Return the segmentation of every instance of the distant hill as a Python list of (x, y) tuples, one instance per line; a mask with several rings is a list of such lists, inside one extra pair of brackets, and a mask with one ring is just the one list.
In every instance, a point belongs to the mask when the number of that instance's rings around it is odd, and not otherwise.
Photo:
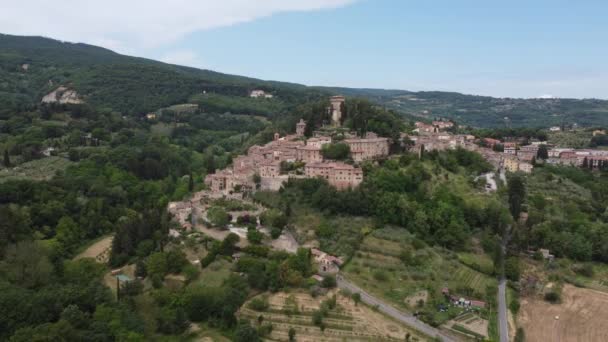
[(22, 111), (38, 104), (45, 95), (61, 86), (66, 86), (77, 91), (85, 102), (97, 108), (103, 108), (128, 114), (138, 114), (175, 104), (186, 102), (191, 96), (205, 92), (233, 96), (247, 97), (252, 89), (261, 89), (270, 92), (285, 102), (297, 102), (321, 96), (319, 90), (295, 84), (267, 81), (163, 63), (147, 59), (125, 56), (103, 48), (85, 44), (68, 43), (41, 37), (23, 37), (0, 34), (0, 116), (5, 117), (13, 112)]
[(608, 126), (608, 101), (595, 99), (527, 99), (497, 98), (485, 96), (468, 95), (452, 92), (441, 92), (437, 91), (423, 92), (414, 92), (399, 90), (361, 89), (318, 87), (320, 89), (349, 96), (361, 96), (410, 116), (428, 119), (439, 117), (450, 118), (460, 123), (478, 127), (503, 127), (507, 126), (518, 127), (547, 127), (556, 125), (577, 123), (582, 126)]
[[(364, 97), (378, 104), (397, 111), (408, 118), (431, 119), (437, 117), (451, 118), (460, 123), (480, 127), (528, 126), (541, 127), (575, 122), (583, 126), (608, 126), (608, 101), (591, 99), (587, 100), (565, 99), (504, 99), (447, 92), (413, 92), (401, 90), (363, 89), (332, 87), (309, 87), (299, 84), (263, 80), (168, 64), (152, 60), (122, 55), (107, 49), (85, 44), (68, 43), (41, 37), (25, 37), (0, 34), (0, 119), (6, 119), (14, 114), (35, 108), (45, 95), (61, 86), (75, 90), (80, 98), (93, 107), (126, 114), (138, 115), (164, 107), (195, 100), (204, 106), (206, 101), (213, 101), (214, 110), (220, 110), (233, 99), (238, 108), (256, 108), (256, 114), (262, 114), (278, 108), (285, 110), (296, 104), (333, 94), (341, 94), (354, 97)], [(248, 104), (247, 94), (254, 89), (262, 89), (274, 94), (278, 102), (268, 105)], [(204, 91), (218, 96), (201, 97)]]

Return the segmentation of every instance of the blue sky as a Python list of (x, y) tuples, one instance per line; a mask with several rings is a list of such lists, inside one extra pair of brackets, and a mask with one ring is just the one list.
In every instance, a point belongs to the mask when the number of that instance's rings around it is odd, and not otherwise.
[[(173, 8), (151, 5), (141, 19), (128, 25), (119, 17), (114, 25), (92, 24), (94, 29), (77, 34), (68, 27), (63, 30), (40, 27), (51, 35), (57, 30), (56, 38), (100, 44), (124, 53), (215, 70), (261, 78), (317, 85), (406, 89), (411, 90), (443, 90), (503, 97), (538, 97), (543, 96), (608, 98), (608, 1), (566, 1), (530, 0), (526, 1), (430, 0), (421, 1), (405, 0), (258, 0), (249, 4), (244, 0), (201, 0), (195, 4), (189, 0), (178, 0)], [(87, 22), (94, 22), (101, 14), (92, 14)], [(27, 27), (20, 30), (30, 34), (37, 28)], [(189, 5), (190, 11), (177, 13)], [(173, 10), (170, 18), (164, 17), (168, 11)], [(10, 31), (0, 24), (0, 31)], [(69, 25), (71, 17), (62, 19)]]

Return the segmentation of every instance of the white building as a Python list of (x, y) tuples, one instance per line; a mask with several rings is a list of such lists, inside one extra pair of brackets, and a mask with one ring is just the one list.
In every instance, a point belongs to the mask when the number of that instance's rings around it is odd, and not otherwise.
[(273, 95), (265, 92), (264, 90), (253, 90), (252, 92), (251, 90), (250, 97), (253, 98), (273, 98)]

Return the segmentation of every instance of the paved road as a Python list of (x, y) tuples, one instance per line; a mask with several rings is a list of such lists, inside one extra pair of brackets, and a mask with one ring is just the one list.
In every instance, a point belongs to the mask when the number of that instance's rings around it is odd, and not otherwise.
[(457, 341), (453, 338), (441, 332), (437, 329), (426, 324), (410, 314), (402, 312), (374, 297), (359, 287), (345, 279), (342, 275), (338, 275), (337, 280), (338, 288), (347, 289), (352, 293), (359, 293), (361, 296), (361, 300), (368, 305), (373, 306), (377, 306), (380, 311), (407, 325), (412, 327), (423, 333), (433, 337), (440, 337), (444, 342)]
[[(499, 282), (498, 293), (498, 318), (499, 328), (500, 342), (509, 342), (508, 317), (507, 307), (506, 300), (506, 280), (504, 276), (504, 268), (501, 272), (502, 274), (501, 278)], [(505, 231), (501, 245), (501, 251), (504, 260), (506, 254), (506, 247), (510, 238), (510, 231), (512, 227), (508, 226)]]
[(508, 320), (507, 316), (506, 293), (506, 281), (503, 276), (499, 283), (498, 292), (498, 318), (499, 324), (500, 342), (509, 342), (508, 331)]
[(507, 186), (507, 179), (505, 174), (505, 170), (506, 169), (502, 168), (500, 170), (499, 176), (502, 181), (503, 181), (503, 185)]

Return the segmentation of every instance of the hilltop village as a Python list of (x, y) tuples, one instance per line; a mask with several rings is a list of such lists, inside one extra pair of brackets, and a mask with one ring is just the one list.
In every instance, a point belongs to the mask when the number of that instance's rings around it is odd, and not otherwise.
[[(344, 133), (344, 139), (336, 140), (330, 135), (341, 127), (345, 98), (341, 96), (332, 96), (330, 102), (331, 125), (314, 132), (312, 137), (308, 138), (304, 135), (307, 123), (302, 119), (296, 124), (295, 134), (283, 136), (276, 132), (272, 141), (262, 146), (256, 145), (249, 148), (247, 154), (236, 157), (232, 166), (206, 176), (205, 183), (214, 194), (226, 194), (248, 190), (277, 190), (290, 178), (307, 178), (322, 177), (330, 184), (340, 190), (357, 187), (363, 180), (363, 170), (358, 166), (361, 162), (385, 158), (389, 156), (390, 147), (394, 142), (389, 139), (368, 131), (363, 137), (351, 132)], [(534, 141), (524, 145), (524, 141), (513, 139), (506, 141), (488, 138), (481, 139), (469, 134), (453, 134), (448, 131), (455, 127), (452, 121), (437, 120), (430, 123), (416, 122), (414, 131), (401, 134), (403, 142), (408, 139), (413, 143), (404, 147), (419, 154), (426, 152), (460, 148), (479, 153), (497, 169), (503, 169), (510, 172), (518, 172), (531, 173), (542, 145), (548, 151), (546, 156), (541, 156), (547, 163), (594, 168), (599, 168), (608, 164), (608, 151), (588, 149), (554, 148), (545, 141)], [(341, 142), (349, 146), (351, 163), (328, 159), (323, 154), (323, 146)], [(286, 165), (295, 165), (295, 169), (286, 170)]]
[[(231, 192), (248, 189), (269, 190), (277, 190), (289, 177), (302, 178), (322, 177), (338, 189), (356, 188), (363, 180), (363, 171), (356, 164), (364, 161), (387, 157), (389, 153), (389, 146), (390, 142), (388, 138), (378, 137), (375, 133), (369, 132), (364, 137), (358, 137), (353, 133), (347, 133), (344, 139), (340, 142), (348, 145), (350, 149), (350, 155), (355, 165), (325, 158), (322, 152), (324, 146), (335, 142), (327, 132), (332, 130), (315, 131), (313, 138), (306, 138), (304, 134), (307, 124), (301, 119), (296, 126), (296, 133), (282, 137), (276, 132), (273, 140), (263, 146), (255, 145), (249, 148), (247, 154), (234, 159), (233, 166), (206, 177), (205, 182), (212, 192), (227, 194)], [(345, 99), (343, 96), (335, 96), (330, 99), (331, 127), (339, 128), (341, 124)], [(304, 164), (304, 170), (287, 173), (282, 172), (282, 166), (286, 163), (299, 163)]]

